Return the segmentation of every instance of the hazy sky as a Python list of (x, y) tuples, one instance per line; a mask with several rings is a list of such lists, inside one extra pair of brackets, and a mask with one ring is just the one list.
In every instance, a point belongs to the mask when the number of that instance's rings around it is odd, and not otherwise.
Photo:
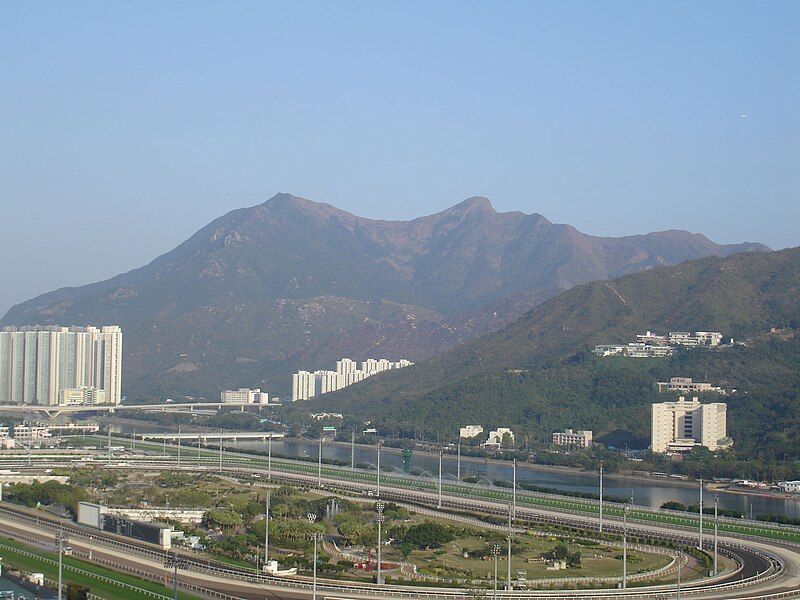
[(0, 2), (0, 215), (4, 243), (0, 263), (0, 313), (18, 301), (60, 286), (83, 284), (136, 267), (173, 247), (210, 220), (234, 208), (257, 204), (281, 190), (326, 202), (363, 216), (402, 220), (437, 211), (473, 195), (489, 196), (498, 210), (534, 211), (592, 234), (619, 235), (678, 227), (702, 232), (719, 242), (760, 241), (777, 248), (800, 245), (800, 2), (780, 2), (430, 2), (26, 2)]

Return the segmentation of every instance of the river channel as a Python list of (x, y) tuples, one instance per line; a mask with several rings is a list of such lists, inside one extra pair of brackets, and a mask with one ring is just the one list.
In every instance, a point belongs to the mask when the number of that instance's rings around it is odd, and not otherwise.
[[(604, 495), (633, 499), (634, 504), (658, 508), (665, 502), (673, 500), (689, 505), (699, 503), (699, 485), (695, 482), (615, 475), (606, 474), (604, 481)], [(563, 491), (597, 493), (599, 485), (598, 475), (571, 469), (556, 469), (528, 463), (518, 463), (517, 468), (517, 481)], [(774, 514), (800, 518), (800, 498), (787, 498), (776, 495), (741, 493), (719, 490), (719, 508), (735, 510), (747, 515)], [(475, 476), (487, 483), (497, 480), (512, 480), (512, 466), (510, 462), (461, 457), (461, 476)], [(316, 442), (290, 439), (272, 441), (272, 454), (295, 458), (317, 458), (318, 446)], [(435, 477), (438, 473), (438, 456), (430, 453), (414, 451), (408, 466), (412, 473), (422, 472), (422, 476)], [(403, 458), (399, 450), (383, 447), (381, 455), (381, 472), (404, 472)], [(350, 463), (351, 451), (349, 444), (323, 443), (322, 458)], [(355, 445), (355, 463), (375, 466), (377, 459), (376, 447)], [(457, 456), (445, 453), (442, 463), (443, 478), (455, 479), (458, 467)], [(235, 444), (231, 441), (225, 445), (232, 449), (267, 451), (267, 443), (259, 441), (242, 441)], [(138, 434), (147, 431), (174, 431), (173, 428), (142, 424), (136, 427)], [(127, 423), (112, 424), (112, 432), (124, 434), (131, 434), (134, 428)], [(704, 491), (704, 505), (713, 506), (714, 491)]]

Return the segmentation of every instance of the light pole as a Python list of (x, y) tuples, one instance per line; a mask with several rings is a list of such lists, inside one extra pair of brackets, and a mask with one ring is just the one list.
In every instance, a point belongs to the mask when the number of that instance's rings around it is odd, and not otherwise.
[(167, 554), (165, 561), (165, 568), (173, 568), (173, 600), (178, 600), (178, 570), (179, 566), (183, 566), (183, 560), (177, 556), (174, 552), (173, 554)]
[(714, 565), (713, 563), (715, 577), (718, 573), (718, 503), (719, 499), (718, 494), (715, 494), (714, 499)]
[(377, 584), (379, 585), (383, 583), (381, 575), (381, 543), (382, 523), (384, 520), (384, 516), (383, 512), (384, 508), (384, 503), (379, 499), (376, 504), (377, 517), (376, 515), (378, 537), (377, 542)]
[(271, 473), (272, 451), (272, 431), (268, 438), (268, 475), (267, 477), (268, 481), (271, 481)]
[(442, 507), (442, 451), (440, 448), (439, 452), (438, 475), (438, 499), (437, 506), (440, 510)]
[(270, 490), (267, 490), (266, 494), (265, 503), (265, 533), (264, 556), (264, 566), (265, 572), (268, 566), (269, 554), (269, 525), (270, 503), (271, 498), (270, 495)]
[(461, 446), (460, 437), (459, 440), (457, 444), (457, 478), (460, 482), (461, 478)]
[(377, 465), (376, 469), (377, 475), (377, 497), (379, 498), (381, 493), (380, 486), (380, 470), (381, 448), (381, 441), (379, 437), (377, 444)]
[(513, 518), (516, 518), (516, 459), (514, 459), (512, 469), (513, 467), (512, 488), (512, 514)]
[(680, 552), (677, 547), (675, 552), (677, 567), (677, 573), (676, 596), (676, 600), (680, 600), (681, 588), (681, 570), (682, 566), (681, 563)]
[(497, 600), (498, 576), (498, 558), (500, 551), (500, 545), (496, 543), (491, 546), (491, 553), (493, 557), (494, 561), (494, 575), (493, 596), (493, 600)]
[[(312, 600), (316, 600), (317, 596), (316, 591), (317, 567), (317, 545), (322, 535), (318, 532), (314, 531), (312, 534), (313, 542), (313, 572), (312, 595)], [(313, 525), (317, 517), (317, 515), (313, 513), (308, 513), (307, 516), (309, 523)]]
[(62, 596), (62, 560), (64, 544), (67, 540), (62, 527), (59, 530), (56, 536), (56, 540), (58, 549), (58, 578), (57, 587), (58, 599), (61, 600)]
[(509, 504), (508, 524), (507, 541), (507, 585), (506, 590), (511, 591), (512, 589), (511, 577), (512, 571), (512, 536), (513, 538), (512, 529), (512, 508)]
[(177, 443), (177, 468), (180, 469), (181, 455), (181, 427), (180, 424), (178, 428)]
[(322, 436), (319, 440), (318, 451), (318, 488), (322, 488), (321, 476), (321, 472), (322, 446)]
[(220, 429), (219, 446), (219, 472), (222, 472), (223, 456), (223, 431), (224, 430)]
[(351, 430), (351, 470), (355, 469), (354, 461), (355, 451), (355, 430)]
[(602, 534), (603, 530), (603, 466), (601, 463), (599, 470), (599, 533)]
[(702, 552), (703, 546), (703, 486), (703, 480), (701, 477), (700, 482), (700, 492), (699, 515), (699, 548)]
[(623, 563), (622, 586), (623, 590), (627, 588), (627, 519), (629, 507), (625, 505), (623, 512)]

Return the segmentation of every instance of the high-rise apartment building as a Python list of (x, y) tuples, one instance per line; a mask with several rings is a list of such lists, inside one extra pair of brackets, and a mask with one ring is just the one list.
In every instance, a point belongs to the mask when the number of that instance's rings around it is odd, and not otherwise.
[(292, 401), (305, 400), (315, 396), (315, 374), (307, 371), (300, 371), (292, 375)]
[(18, 404), (57, 405), (61, 403), (64, 391), (84, 388), (103, 390), (106, 403), (119, 404), (121, 398), (122, 332), (118, 326), (86, 327), (31, 326), (27, 327), (8, 327), (0, 332), (0, 404)]
[(700, 445), (714, 451), (730, 446), (731, 442), (727, 435), (727, 406), (723, 403), (715, 403), (701, 404), (695, 396), (690, 402), (681, 396), (677, 402), (656, 403), (652, 405), (652, 451), (658, 453), (681, 453), (690, 451), (695, 446)]

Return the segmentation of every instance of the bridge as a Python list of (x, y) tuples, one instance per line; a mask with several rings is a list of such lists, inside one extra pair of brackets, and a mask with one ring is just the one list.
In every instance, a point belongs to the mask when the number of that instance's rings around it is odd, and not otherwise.
[(242, 403), (193, 402), (189, 403), (169, 403), (130, 405), (119, 404), (113, 405), (0, 405), (0, 413), (5, 414), (39, 415), (49, 418), (54, 418), (64, 414), (87, 413), (108, 413), (112, 414), (121, 411), (164, 412), (199, 412), (204, 410), (213, 409), (217, 411), (222, 408), (239, 408), (242, 413), (246, 407), (262, 408), (282, 405), (279, 403), (260, 404), (256, 403)]
[(263, 432), (219, 432), (173, 433), (137, 433), (136, 437), (144, 441), (149, 440), (201, 440), (201, 443), (205, 444), (210, 440), (217, 440), (224, 439), (236, 441), (243, 440), (261, 440), (266, 442), (269, 439), (281, 439), (285, 437), (285, 433), (269, 432)]

